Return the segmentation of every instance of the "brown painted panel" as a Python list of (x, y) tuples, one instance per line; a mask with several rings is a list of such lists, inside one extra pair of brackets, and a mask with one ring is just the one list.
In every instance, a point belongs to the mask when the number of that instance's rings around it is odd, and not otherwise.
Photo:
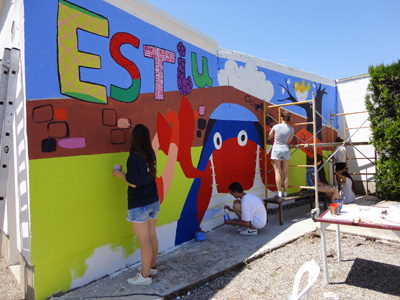
[[(118, 128), (118, 119), (129, 119), (132, 125), (142, 123), (148, 126), (152, 137), (156, 134), (157, 116), (160, 112), (164, 116), (171, 111), (179, 112), (182, 96), (178, 91), (164, 93), (164, 101), (155, 100), (154, 94), (141, 94), (135, 102), (125, 103), (109, 98), (107, 105), (86, 102), (70, 98), (37, 100), (27, 101), (27, 124), (29, 147), (29, 158), (34, 159), (106, 153), (125, 152), (129, 151), (129, 146), (131, 128)], [(195, 136), (192, 146), (202, 146), (204, 137), (205, 125), (214, 110), (223, 103), (235, 103), (245, 107), (254, 113), (263, 126), (263, 111), (255, 111), (255, 105), (263, 103), (260, 100), (232, 87), (218, 87), (195, 89), (186, 97), (189, 101), (194, 113), (198, 117), (195, 123)], [(292, 123), (305, 122), (304, 118), (293, 114)], [(323, 141), (329, 142), (328, 138), (330, 129), (326, 128), (323, 131)], [(278, 121), (278, 109), (270, 109), (269, 113)], [(295, 126), (295, 132), (299, 130), (306, 126)]]

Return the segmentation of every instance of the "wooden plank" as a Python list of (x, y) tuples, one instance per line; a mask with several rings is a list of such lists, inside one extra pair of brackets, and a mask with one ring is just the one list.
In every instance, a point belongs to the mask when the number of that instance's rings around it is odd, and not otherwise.
[(296, 193), (290, 194), (286, 197), (278, 198), (279, 197), (274, 197), (268, 198), (263, 200), (268, 215), (268, 203), (272, 203), (280, 205), (279, 206), (279, 215), (280, 225), (283, 225), (283, 209), (282, 204), (287, 201), (295, 200), (300, 199), (304, 199), (309, 198), (310, 200), (310, 206), (312, 206), (312, 198), (315, 193), (313, 192), (300, 192)]

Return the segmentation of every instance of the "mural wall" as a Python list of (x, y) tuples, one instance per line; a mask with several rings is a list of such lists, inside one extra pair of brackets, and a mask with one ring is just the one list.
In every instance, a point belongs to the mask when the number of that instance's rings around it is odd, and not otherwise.
[[(131, 126), (142, 123), (149, 127), (158, 165), (157, 184), (162, 204), (157, 226), (162, 251), (192, 239), (196, 230), (209, 230), (223, 223), (223, 205), (233, 202), (227, 188), (232, 181), (240, 181), (244, 188), (263, 198), (266, 168), (271, 168), (269, 148), (264, 145), (264, 123), (262, 111), (256, 109), (260, 104), (271, 105), (310, 100), (312, 91), (316, 94), (317, 110), (323, 115), (317, 119), (319, 140), (328, 142), (330, 131), (327, 127), (330, 110), (336, 112), (337, 104), (335, 81), (245, 55), (219, 49), (216, 45), (213, 51), (199, 47), (193, 40), (188, 41), (137, 17), (131, 12), (99, 0), (73, 1), (25, 1), (25, 64), (29, 153), (31, 233), (31, 264), (35, 266), (35, 295), (39, 299), (77, 287), (139, 261), (139, 245), (126, 218), (127, 205), (126, 184), (111, 175), (114, 164), (125, 165), (129, 149)], [(287, 107), (293, 112), (293, 124), (312, 119), (310, 104)], [(291, 171), (291, 185), (305, 185), (305, 169), (297, 168)], [(295, 126), (296, 143), (310, 138), (312, 129), (308, 126)], [(292, 154), (292, 164), (303, 164), (313, 156), (310, 152), (299, 150)], [(278, 109), (270, 109), (265, 123), (271, 127), (278, 118)], [(274, 183), (273, 171), (266, 174), (268, 183)]]

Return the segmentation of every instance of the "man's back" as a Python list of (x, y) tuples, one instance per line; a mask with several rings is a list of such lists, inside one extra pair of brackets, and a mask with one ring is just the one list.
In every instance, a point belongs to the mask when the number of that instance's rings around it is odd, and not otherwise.
[(246, 193), (243, 197), (241, 201), (242, 209), (242, 220), (251, 222), (253, 226), (259, 229), (265, 226), (267, 218), (265, 207), (261, 200), (255, 195), (250, 193)]

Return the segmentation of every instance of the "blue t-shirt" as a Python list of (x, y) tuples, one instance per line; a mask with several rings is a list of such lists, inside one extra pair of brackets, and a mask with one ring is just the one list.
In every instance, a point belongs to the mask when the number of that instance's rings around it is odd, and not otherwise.
[(155, 178), (149, 171), (146, 160), (138, 154), (134, 153), (129, 155), (127, 162), (126, 181), (136, 186), (136, 188), (129, 186), (128, 189), (128, 209), (145, 206), (153, 203), (158, 201), (159, 199)]

